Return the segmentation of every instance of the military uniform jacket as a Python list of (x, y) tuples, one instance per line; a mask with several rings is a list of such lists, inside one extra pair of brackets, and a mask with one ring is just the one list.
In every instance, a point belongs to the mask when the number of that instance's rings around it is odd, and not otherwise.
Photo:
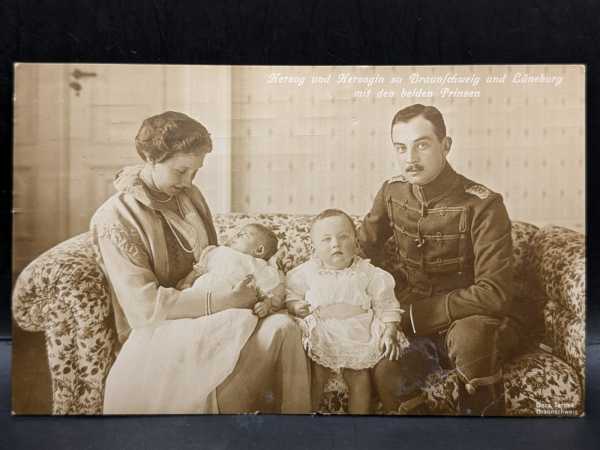
[(372, 209), (365, 217), (359, 230), (359, 239), (362, 249), (368, 257), (376, 257), (392, 235), (395, 240), (398, 262), (394, 275), (396, 279), (398, 299), (408, 313), (402, 318), (405, 331), (425, 335), (443, 331), (455, 320), (473, 315), (505, 316), (509, 310), (512, 293), (512, 252), (511, 225), (501, 196), (455, 172), (447, 163), (439, 176), (434, 181), (422, 186), (410, 184), (402, 177), (395, 177), (385, 182), (376, 196)]

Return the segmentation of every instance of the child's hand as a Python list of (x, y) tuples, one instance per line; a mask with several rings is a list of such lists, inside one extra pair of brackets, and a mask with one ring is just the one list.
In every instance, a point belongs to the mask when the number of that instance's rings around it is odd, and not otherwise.
[(258, 316), (259, 318), (263, 318), (269, 314), (270, 306), (266, 303), (268, 302), (260, 301), (254, 305), (253, 310), (254, 314)]
[(397, 330), (396, 326), (387, 326), (392, 324), (386, 324), (386, 328), (380, 340), (379, 347), (380, 351), (383, 353), (383, 357), (392, 360), (398, 360), (400, 356), (400, 347), (397, 334)]
[(295, 316), (302, 318), (307, 317), (310, 313), (309, 306), (307, 302), (303, 301), (295, 301), (293, 302), (289, 302), (287, 305), (289, 313)]

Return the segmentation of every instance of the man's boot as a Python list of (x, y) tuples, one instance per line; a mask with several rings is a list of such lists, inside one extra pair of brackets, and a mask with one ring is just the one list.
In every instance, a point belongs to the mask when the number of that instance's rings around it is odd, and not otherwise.
[(469, 416), (505, 416), (505, 399), (503, 382), (501, 380), (496, 383), (475, 388), (468, 384), (460, 383), (459, 394), (459, 414)]

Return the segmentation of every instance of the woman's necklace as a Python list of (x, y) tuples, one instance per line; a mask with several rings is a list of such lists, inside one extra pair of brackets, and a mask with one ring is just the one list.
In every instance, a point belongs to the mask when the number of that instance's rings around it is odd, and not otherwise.
[[(168, 219), (165, 216), (165, 221), (172, 233), (181, 249), (186, 253), (193, 254), (198, 244), (197, 241), (195, 245), (188, 247), (183, 243), (179, 236), (179, 234), (174, 228)], [(157, 193), (164, 194), (163, 192), (156, 189), (152, 187), (152, 183), (156, 187), (152, 174), (150, 175), (151, 183), (144, 180), (145, 176), (141, 176), (142, 180), (144, 181), (144, 185), (148, 187), (148, 192), (153, 199), (160, 203), (167, 203), (171, 201), (174, 197), (173, 195), (169, 195), (169, 197), (165, 200), (161, 200), (157, 198), (152, 192), (153, 191)], [(185, 220), (185, 216), (179, 199), (176, 195), (175, 198), (178, 211), (181, 219)]]
[[(186, 253), (193, 254), (198, 244), (198, 240), (194, 245), (190, 247), (186, 247), (179, 237), (179, 235), (171, 224), (169, 220), (165, 220), (181, 249)], [(185, 220), (181, 205), (179, 201), (178, 197), (175, 197), (177, 204), (181, 217)], [(197, 230), (193, 229), (196, 231), (196, 238), (197, 236)]]

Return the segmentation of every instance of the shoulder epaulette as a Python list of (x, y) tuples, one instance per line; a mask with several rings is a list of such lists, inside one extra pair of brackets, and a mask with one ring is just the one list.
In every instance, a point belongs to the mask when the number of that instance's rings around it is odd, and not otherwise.
[(389, 184), (397, 182), (401, 182), (406, 183), (407, 181), (407, 179), (402, 175), (399, 175), (392, 177), (386, 181)]
[(492, 193), (488, 188), (480, 184), (473, 184), (465, 188), (465, 192), (476, 196), (480, 198), (481, 199), (485, 199), (489, 197)]

